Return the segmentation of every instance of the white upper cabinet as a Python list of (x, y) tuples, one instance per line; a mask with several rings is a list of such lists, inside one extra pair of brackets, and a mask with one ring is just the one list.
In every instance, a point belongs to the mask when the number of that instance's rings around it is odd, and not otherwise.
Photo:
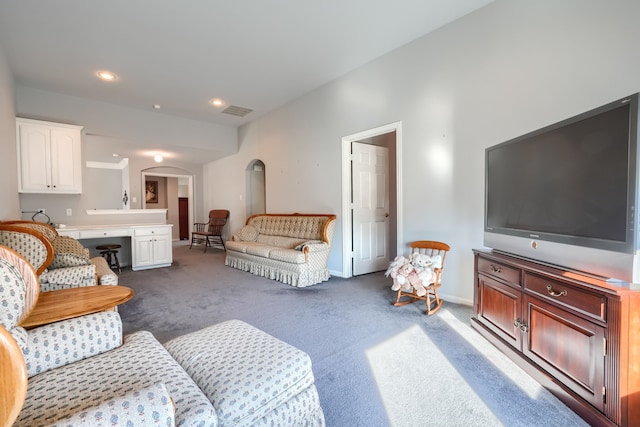
[(17, 118), (18, 169), (19, 193), (44, 193), (77, 194), (82, 193), (81, 126), (68, 125), (27, 119)]

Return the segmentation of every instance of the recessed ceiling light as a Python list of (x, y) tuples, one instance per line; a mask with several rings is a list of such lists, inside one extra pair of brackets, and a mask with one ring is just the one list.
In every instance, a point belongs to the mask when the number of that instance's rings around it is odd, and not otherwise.
[(106, 81), (115, 81), (117, 78), (116, 74), (109, 71), (104, 70), (102, 71), (97, 72), (97, 75), (101, 80)]
[(117, 153), (113, 153), (112, 156), (115, 157), (119, 157), (119, 154)]
[(154, 160), (158, 163), (162, 162), (163, 161), (163, 157), (160, 155), (158, 154), (154, 156)]
[(217, 98), (216, 98), (209, 100), (209, 103), (215, 107), (221, 107), (225, 105), (225, 101), (221, 99)]
[(155, 109), (159, 109), (162, 107), (158, 104), (154, 104), (153, 107)]

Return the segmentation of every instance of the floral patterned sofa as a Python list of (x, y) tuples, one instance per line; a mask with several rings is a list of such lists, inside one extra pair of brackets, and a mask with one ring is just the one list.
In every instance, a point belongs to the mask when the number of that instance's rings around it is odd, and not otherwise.
[(248, 218), (245, 226), (226, 243), (226, 265), (297, 287), (305, 287), (328, 280), (330, 275), (327, 265), (337, 216), (330, 214), (299, 214), (264, 214), (254, 215)]
[(88, 249), (83, 247), (81, 243), (71, 237), (59, 236), (55, 228), (47, 224), (31, 221), (6, 221), (0, 223), (0, 244), (7, 246), (23, 254), (36, 269), (39, 276), (42, 291), (82, 286), (103, 285), (118, 285), (118, 277), (109, 267), (106, 261), (101, 257), (90, 258)]
[(0, 386), (0, 425), (29, 426), (150, 426), (251, 426), (255, 425), (320, 427), (326, 425), (315, 386), (311, 362), (307, 354), (239, 320), (226, 321), (174, 339), (162, 346), (149, 332), (141, 331), (123, 337), (120, 315), (114, 311), (103, 312), (54, 323), (27, 330), (20, 326), (37, 300), (39, 285), (35, 271), (22, 256), (8, 248), (0, 246), (0, 374), (4, 376)]

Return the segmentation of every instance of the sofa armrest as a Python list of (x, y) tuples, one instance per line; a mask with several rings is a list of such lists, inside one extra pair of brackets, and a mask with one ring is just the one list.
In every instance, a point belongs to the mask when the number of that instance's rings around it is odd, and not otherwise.
[(95, 265), (92, 264), (86, 265), (48, 270), (41, 274), (39, 278), (41, 286), (41, 292), (45, 292), (58, 289), (75, 288), (85, 286), (92, 286), (97, 284), (96, 275), (96, 269)]
[(118, 277), (116, 273), (112, 271), (107, 262), (103, 257), (95, 257), (91, 258), (91, 262), (95, 267), (99, 285), (118, 285)]
[(123, 396), (114, 398), (95, 406), (86, 409), (70, 417), (61, 419), (51, 426), (115, 426), (129, 426), (144, 425), (175, 426), (175, 407), (172, 399), (163, 383), (158, 383), (148, 387), (127, 393)]
[(328, 243), (322, 242), (315, 242), (311, 243), (303, 244), (302, 250), (305, 255), (306, 262), (310, 262), (310, 258), (316, 262), (320, 262), (320, 264), (326, 264), (329, 254), (331, 247)]
[(29, 377), (48, 370), (100, 354), (122, 345), (122, 324), (119, 314), (114, 311), (105, 311), (58, 322), (38, 327), (27, 331), (27, 344), (23, 351)]
[(302, 250), (307, 253), (318, 252), (328, 250), (330, 249), (330, 245), (324, 242), (318, 243), (320, 242), (315, 242), (311, 243), (308, 243), (304, 244)]

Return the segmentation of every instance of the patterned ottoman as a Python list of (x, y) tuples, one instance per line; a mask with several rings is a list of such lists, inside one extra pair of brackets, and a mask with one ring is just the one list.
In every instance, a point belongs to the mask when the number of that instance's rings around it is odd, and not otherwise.
[(166, 343), (165, 347), (176, 361), (182, 366), (209, 399), (217, 412), (219, 425), (224, 427), (233, 426), (268, 425), (289, 426), (325, 426), (324, 416), (314, 382), (311, 360), (306, 353), (265, 333), (248, 324), (238, 320), (231, 320), (176, 338)]

